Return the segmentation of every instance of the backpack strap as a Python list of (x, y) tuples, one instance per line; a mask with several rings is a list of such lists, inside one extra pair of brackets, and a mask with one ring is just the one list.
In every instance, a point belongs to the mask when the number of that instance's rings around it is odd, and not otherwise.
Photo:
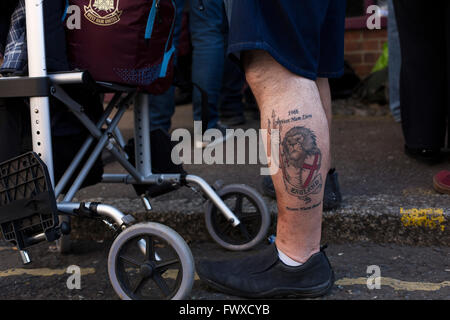
[(164, 78), (166, 76), (167, 72), (168, 65), (172, 56), (174, 53), (176, 48), (172, 45), (171, 49), (169, 51), (165, 52), (161, 66), (161, 68), (159, 76), (160, 78)]
[[(171, 28), (170, 33), (165, 46), (165, 51), (161, 67), (161, 69), (159, 77), (162, 78), (166, 77), (168, 65), (176, 49), (173, 42), (173, 35), (176, 18), (177, 7), (174, 1), (175, 0), (171, 0), (172, 3), (174, 8), (174, 15)], [(171, 49), (168, 49), (168, 45), (172, 39), (172, 44), (170, 48)]]
[(153, 0), (152, 8), (151, 8), (148, 19), (145, 34), (145, 39), (150, 39), (152, 35), (154, 25), (156, 17), (157, 12), (159, 7), (160, 0)]
[(66, 0), (66, 3), (63, 16), (62, 17), (61, 22), (64, 22), (67, 16), (68, 11), (69, 7), (70, 3), (69, 5), (69, 0)]

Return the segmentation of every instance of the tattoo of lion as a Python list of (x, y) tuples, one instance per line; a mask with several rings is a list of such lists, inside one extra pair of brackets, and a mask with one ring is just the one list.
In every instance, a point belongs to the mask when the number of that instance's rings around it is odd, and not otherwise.
[(281, 146), (282, 168), (286, 188), (289, 193), (298, 197), (301, 199), (308, 200), (308, 195), (318, 193), (322, 186), (322, 180), (320, 172), (321, 162), (321, 152), (317, 145), (317, 139), (313, 131), (305, 127), (298, 126), (292, 128), (286, 133)]

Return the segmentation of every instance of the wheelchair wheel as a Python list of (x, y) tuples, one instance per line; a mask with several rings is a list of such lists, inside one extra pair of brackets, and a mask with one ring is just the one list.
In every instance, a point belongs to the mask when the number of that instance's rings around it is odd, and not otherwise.
[(270, 213), (264, 200), (258, 192), (249, 186), (240, 184), (226, 186), (219, 190), (217, 193), (238, 218), (241, 224), (235, 228), (210, 200), (207, 204), (205, 214), (205, 220), (207, 229), (213, 240), (226, 249), (236, 251), (247, 250), (255, 246), (264, 239), (270, 226), (271, 218)]
[(166, 226), (156, 223), (140, 223), (126, 229), (115, 239), (109, 252), (108, 265), (108, 271), (111, 283), (115, 291), (121, 299), (128, 300), (175, 300), (186, 299), (190, 293), (194, 282), (195, 270), (193, 256), (187, 244), (178, 233)]
[[(66, 235), (61, 235), (61, 236), (56, 242), (56, 246), (59, 253), (63, 254), (67, 254), (71, 252), (71, 239), (70, 234)], [(62, 224), (62, 222), (67, 222), (70, 226), (71, 221), (71, 217), (67, 216), (60, 216), (59, 218)]]

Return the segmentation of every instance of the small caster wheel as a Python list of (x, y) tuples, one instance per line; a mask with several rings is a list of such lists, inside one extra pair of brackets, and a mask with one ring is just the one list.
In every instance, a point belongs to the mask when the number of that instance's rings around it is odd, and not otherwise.
[(116, 238), (111, 247), (108, 260), (108, 272), (111, 283), (115, 291), (122, 300), (175, 300), (186, 299), (189, 295), (193, 285), (195, 273), (194, 260), (189, 247), (180, 235), (168, 227), (157, 223), (140, 223), (126, 229)]
[[(56, 241), (56, 246), (59, 253), (63, 254), (67, 254), (71, 252), (71, 239), (70, 234), (61, 234), (60, 238)], [(69, 216), (60, 216), (60, 226), (64, 223), (70, 226), (71, 222), (71, 217)]]
[(205, 219), (207, 229), (213, 240), (226, 249), (234, 251), (240, 251), (252, 248), (262, 241), (267, 235), (271, 220), (270, 213), (261, 195), (255, 190), (247, 185), (239, 184), (224, 186), (217, 193), (238, 218), (241, 223), (236, 228), (232, 225), (211, 201), (206, 204)]

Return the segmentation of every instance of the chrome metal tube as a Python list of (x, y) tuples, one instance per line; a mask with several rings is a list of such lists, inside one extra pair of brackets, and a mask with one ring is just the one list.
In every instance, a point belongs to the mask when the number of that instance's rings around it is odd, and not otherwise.
[[(104, 148), (108, 143), (109, 135), (118, 124), (123, 115), (126, 109), (123, 105), (117, 112), (112, 121), (111, 124), (103, 135), (100, 139), (89, 158), (85, 164), (77, 177), (75, 181), (67, 193), (64, 198), (64, 202), (68, 202), (71, 201), (81, 186), (84, 180), (93, 166), (95, 162), (100, 155)], [(125, 164), (134, 169), (129, 163), (128, 161), (124, 160)], [(116, 151), (113, 147), (108, 149), (115, 154)], [(120, 153), (116, 158), (122, 163)]]
[(83, 83), (84, 73), (85, 72), (69, 72), (65, 73), (49, 74), (48, 76), (53, 83), (61, 85), (68, 84), (79, 84)]
[(40, 233), (40, 234), (35, 235), (27, 238), (26, 241), (27, 245), (30, 246), (46, 241), (47, 239), (44, 233)]
[(151, 159), (150, 136), (149, 95), (140, 93), (136, 97), (134, 108), (135, 134), (135, 155), (136, 169), (145, 177), (152, 175)]
[[(111, 218), (116, 224), (120, 226), (124, 223), (123, 219), (125, 216), (125, 214), (113, 207), (108, 205), (102, 204), (97, 204), (97, 213), (100, 215)], [(73, 214), (75, 210), (79, 209), (81, 204), (79, 203), (72, 203), (66, 202), (64, 203), (58, 203), (57, 206), (59, 211), (69, 214)], [(146, 243), (144, 239), (140, 239), (138, 243), (139, 243), (139, 248), (145, 255), (146, 251)], [(155, 258), (157, 261), (161, 261), (161, 259), (157, 253), (155, 253)], [(85, 206), (88, 208), (92, 203), (85, 203)]]
[(29, 238), (29, 240), (33, 241), (34, 242), (41, 242), (46, 240), (46, 237), (44, 233), (39, 233), (41, 234), (38, 234)]
[[(117, 142), (122, 149), (125, 148), (126, 144), (125, 140), (119, 128), (120, 127), (116, 127), (113, 132)], [(105, 121), (109, 124), (111, 124), (112, 120), (110, 119), (108, 119)]]
[[(103, 204), (97, 204), (97, 213), (100, 215), (111, 218), (116, 224), (120, 226), (124, 223), (123, 219), (126, 215), (117, 209), (111, 206)], [(62, 202), (64, 203), (57, 203), (57, 207), (59, 211), (69, 214), (73, 214), (75, 210), (80, 208), (81, 203)], [(88, 202), (89, 203), (84, 203), (87, 209), (92, 204)]]
[(23, 264), (26, 265), (31, 263), (31, 260), (27, 251), (25, 250), (20, 250), (20, 253), (19, 251)]
[[(94, 137), (89, 136), (82, 146), (77, 154), (72, 161), (70, 165), (66, 170), (63, 176), (58, 183), (55, 189), (55, 196), (56, 198), (60, 195), (62, 191), (66, 186), (76, 169), (88, 151), (90, 147), (94, 141)], [(107, 118), (113, 110), (115, 105), (120, 97), (121, 96), (115, 96), (111, 102), (106, 109), (104, 113), (101, 118), (97, 124), (97, 128), (100, 129), (103, 125)]]
[(176, 184), (180, 183), (181, 175), (179, 174), (153, 174), (145, 178), (143, 177), (140, 182), (139, 182), (130, 175), (128, 174), (103, 174), (102, 178), (102, 182), (107, 183), (114, 183), (137, 184), (150, 184), (167, 183), (171, 183)]
[(123, 183), (127, 184), (131, 182), (128, 182), (133, 179), (130, 174), (103, 174), (102, 178), (102, 182), (105, 183)]
[[(146, 241), (143, 239), (142, 239), (138, 241), (138, 245), (141, 251), (145, 256), (146, 254)], [(155, 259), (156, 261), (160, 261), (162, 260), (159, 255), (158, 255), (156, 251), (155, 252)]]
[(191, 175), (186, 175), (186, 181), (197, 184), (206, 194), (209, 198), (218, 208), (228, 220), (232, 223), (234, 227), (238, 226), (240, 223), (239, 219), (236, 216), (226, 205), (213, 189), (209, 185), (205, 180), (197, 176)]
[[(29, 77), (43, 77), (47, 76), (45, 41), (44, 27), (43, 0), (25, 0), (27, 40), (28, 66)], [(32, 133), (33, 151), (39, 155), (46, 165), (53, 185), (55, 184), (54, 179), (53, 158), (51, 132), (50, 110), (48, 97), (32, 97), (30, 100), (30, 108)]]

